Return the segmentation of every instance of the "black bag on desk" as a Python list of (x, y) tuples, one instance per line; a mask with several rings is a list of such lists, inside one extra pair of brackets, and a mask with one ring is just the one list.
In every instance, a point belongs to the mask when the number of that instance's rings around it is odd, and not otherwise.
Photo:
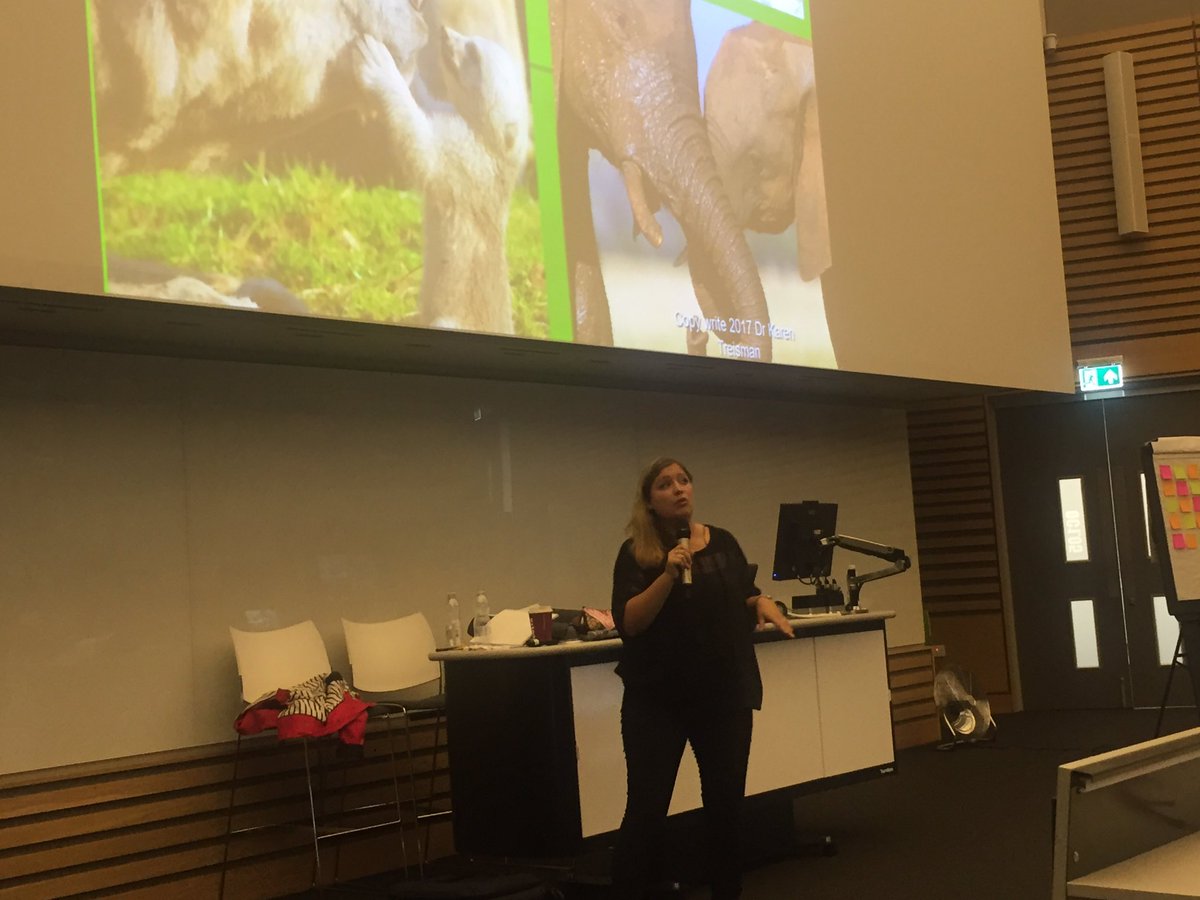
[(559, 892), (536, 875), (518, 872), (507, 872), (499, 874), (460, 874), (440, 876), (418, 880), (397, 882), (390, 887), (389, 895), (404, 900), (460, 900), (467, 897), (476, 900), (540, 900), (561, 897)]

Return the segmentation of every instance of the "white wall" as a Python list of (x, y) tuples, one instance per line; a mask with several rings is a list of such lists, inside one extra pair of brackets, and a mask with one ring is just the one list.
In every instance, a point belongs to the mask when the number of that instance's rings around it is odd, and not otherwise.
[(829, 326), (841, 369), (1040, 390), (1071, 391), (1073, 381), (1039, 1), (967, 2), (960, 0), (813, 0), (812, 9), (823, 149), (834, 265), (822, 280)]
[[(698, 517), (733, 530), (749, 556), (769, 572), (778, 503), (812, 498), (841, 503), (840, 531), (916, 550), (904, 413), (803, 404), (6, 347), (0, 351), (0, 652), (10, 681), (0, 700), (10, 738), (0, 742), (0, 773), (229, 740), (240, 696), (227, 626), (273, 619), (283, 625), (313, 617), (324, 635), (336, 668), (346, 666), (339, 617), (373, 621), (422, 610), (441, 634), (445, 592), (455, 590), (464, 601), (485, 587), (495, 609), (541, 602), (608, 607), (612, 564), (642, 464), (663, 452), (683, 458), (695, 474)], [(897, 610), (887, 635), (894, 646), (924, 639), (917, 572), (865, 587), (864, 606)], [(769, 574), (759, 586), (784, 598), (797, 584), (770, 585)], [(855, 558), (841, 554), (835, 561), (839, 572)]]

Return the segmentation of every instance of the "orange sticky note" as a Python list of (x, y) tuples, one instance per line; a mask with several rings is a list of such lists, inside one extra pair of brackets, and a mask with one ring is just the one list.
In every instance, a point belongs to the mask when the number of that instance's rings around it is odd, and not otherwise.
[(1173, 548), (1177, 550), (1184, 550), (1186, 545), (1184, 534), (1177, 533), (1172, 535)]
[(1194, 464), (1189, 464), (1187, 468), (1187, 477), (1191, 480), (1200, 480), (1200, 465)]
[(1181, 517), (1179, 514), (1169, 514), (1169, 526), (1172, 530), (1176, 531), (1180, 530), (1182, 526)]
[(1178, 507), (1180, 512), (1185, 513), (1189, 513), (1193, 512), (1192, 500), (1190, 497), (1178, 498)]
[(1168, 497), (1176, 497), (1176, 481), (1167, 481), (1162, 484), (1163, 496)]
[(1185, 538), (1187, 549), (1197, 549), (1197, 535), (1193, 532), (1185, 534)]

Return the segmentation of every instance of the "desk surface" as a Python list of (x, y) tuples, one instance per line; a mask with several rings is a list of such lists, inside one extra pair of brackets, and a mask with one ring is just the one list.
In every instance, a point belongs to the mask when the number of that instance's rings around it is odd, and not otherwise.
[(1186, 900), (1200, 896), (1200, 833), (1192, 834), (1069, 882), (1067, 895), (1071, 898), (1087, 898), (1091, 900)]
[[(450, 662), (473, 661), (493, 659), (532, 658), (546, 656), (591, 654), (616, 648), (621, 645), (620, 637), (607, 640), (587, 641), (578, 640), (537, 647), (509, 647), (473, 646), (468, 648), (435, 650), (428, 657), (433, 660)], [(798, 637), (805, 636), (806, 632), (833, 632), (871, 623), (878, 623), (895, 617), (894, 611), (872, 611), (848, 615), (837, 613), (812, 615), (788, 618)], [(782, 639), (773, 626), (769, 626), (755, 635), (757, 640), (773, 640)]]

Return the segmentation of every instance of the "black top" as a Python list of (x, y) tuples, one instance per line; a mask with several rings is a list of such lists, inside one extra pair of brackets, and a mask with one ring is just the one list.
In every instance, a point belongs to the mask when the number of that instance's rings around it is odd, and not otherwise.
[(709, 525), (710, 542), (693, 555), (692, 586), (677, 580), (656, 618), (642, 634), (630, 637), (623, 626), (626, 602), (646, 589), (662, 572), (666, 564), (644, 569), (636, 562), (629, 539), (621, 547), (614, 565), (612, 607), (615, 624), (624, 641), (617, 671), (627, 687), (644, 686), (689, 696), (704, 695), (716, 702), (727, 701), (738, 707), (761, 708), (762, 687), (751, 636), (758, 616), (746, 606), (746, 599), (760, 593), (752, 581), (744, 554), (733, 535), (722, 529)]

